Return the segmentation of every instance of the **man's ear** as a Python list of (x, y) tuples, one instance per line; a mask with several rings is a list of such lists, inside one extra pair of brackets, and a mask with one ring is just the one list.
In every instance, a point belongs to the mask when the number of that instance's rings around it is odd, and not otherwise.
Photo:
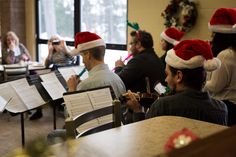
[(176, 75), (177, 79), (177, 81), (176, 79), (177, 83), (181, 83), (183, 79), (183, 75), (182, 71), (178, 70)]
[(142, 46), (140, 41), (137, 41), (136, 46), (138, 46), (138, 48)]
[(88, 52), (87, 56), (90, 61), (92, 58), (92, 56), (90, 52)]

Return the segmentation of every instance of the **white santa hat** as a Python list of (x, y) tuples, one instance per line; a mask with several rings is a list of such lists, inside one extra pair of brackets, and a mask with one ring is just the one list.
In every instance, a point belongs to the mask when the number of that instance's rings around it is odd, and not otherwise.
[(208, 24), (209, 29), (213, 32), (224, 33), (236, 33), (236, 8), (220, 8), (216, 10), (211, 19), (209, 23)]
[(87, 32), (78, 32), (80, 33), (76, 33), (75, 40), (75, 48), (76, 49), (72, 50), (71, 54), (75, 56), (76, 55), (77, 55), (82, 51), (86, 50), (100, 46), (106, 46), (106, 45), (102, 38), (96, 34), (95, 33)]
[(212, 71), (217, 69), (221, 66), (221, 62), (218, 58), (214, 58), (209, 43), (206, 42), (201, 40), (186, 40), (182, 41), (178, 44), (172, 49), (167, 52), (167, 55), (165, 59), (166, 63), (171, 66), (178, 69), (192, 69), (200, 67), (205, 67), (203, 68), (207, 71)]
[(162, 32), (160, 36), (165, 40), (170, 43), (174, 45), (178, 44), (181, 39), (184, 35), (184, 32), (181, 31), (173, 27), (169, 28), (166, 29), (166, 30)]

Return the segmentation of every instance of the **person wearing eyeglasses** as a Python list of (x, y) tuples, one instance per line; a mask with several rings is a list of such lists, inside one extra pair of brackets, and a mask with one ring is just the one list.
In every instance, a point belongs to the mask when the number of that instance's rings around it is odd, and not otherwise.
[(153, 45), (153, 39), (151, 34), (145, 31), (141, 30), (137, 31), (133, 31), (130, 33), (131, 37), (130, 48), (130, 52), (131, 52), (133, 56), (132, 60), (131, 58), (125, 66), (124, 62), (121, 60), (117, 60), (115, 63), (115, 73), (118, 74), (124, 83), (126, 87), (126, 89), (130, 90), (134, 92), (147, 92), (146, 85), (146, 78), (150, 79), (149, 80), (151, 93), (152, 92), (154, 91), (154, 84), (158, 81), (164, 83), (165, 74), (164, 71), (164, 67), (159, 58), (154, 50)]
[[(149, 93), (154, 93), (154, 85), (158, 82), (165, 84), (164, 80), (165, 76), (164, 70), (164, 66), (160, 59), (154, 50), (153, 45), (153, 39), (150, 33), (143, 30), (138, 31), (133, 31), (130, 33), (131, 37), (130, 47), (130, 51), (133, 57), (132, 60), (131, 58), (125, 66), (124, 62), (121, 60), (117, 60), (115, 63), (115, 73), (118, 74), (121, 79), (125, 85), (127, 90), (131, 90), (132, 92)], [(133, 112), (126, 108), (123, 112), (125, 123), (133, 123), (132, 116)], [(152, 101), (142, 101), (141, 104), (146, 109), (151, 105)]]

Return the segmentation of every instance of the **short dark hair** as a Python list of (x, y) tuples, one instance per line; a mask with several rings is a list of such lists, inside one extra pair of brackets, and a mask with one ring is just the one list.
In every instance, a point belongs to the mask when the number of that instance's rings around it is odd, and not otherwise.
[(153, 39), (151, 34), (143, 30), (138, 30), (140, 31), (133, 31), (129, 34), (133, 37), (135, 37), (136, 42), (140, 41), (141, 45), (145, 48), (152, 48), (153, 46)]
[(216, 57), (221, 51), (226, 49), (230, 47), (234, 49), (235, 52), (236, 50), (236, 34), (229, 34), (219, 33), (215, 33), (215, 34), (211, 42), (212, 42), (212, 51), (214, 56)]
[(94, 59), (95, 57), (96, 60), (103, 61), (104, 60), (105, 52), (105, 46), (97, 46), (99, 47), (95, 47), (87, 50), (85, 50), (90, 52), (88, 53), (91, 53)]
[(203, 86), (204, 87), (206, 80), (206, 72), (204, 68), (202, 67), (200, 67), (192, 69), (177, 69), (173, 67), (169, 66), (170, 67), (171, 75), (173, 76), (177, 74), (177, 71), (181, 71), (183, 74), (183, 78), (182, 80), (184, 85), (190, 88), (197, 90), (202, 90)]
[(171, 49), (174, 48), (174, 45), (170, 43), (165, 40), (164, 40), (166, 44), (166, 52)]

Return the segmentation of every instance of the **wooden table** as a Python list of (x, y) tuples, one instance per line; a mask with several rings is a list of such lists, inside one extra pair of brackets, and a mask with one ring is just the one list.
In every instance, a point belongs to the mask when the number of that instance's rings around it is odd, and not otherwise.
[(223, 130), (227, 128), (226, 126), (223, 126), (205, 122), (190, 119), (181, 117), (169, 116), (162, 116), (123, 126), (117, 128), (86, 136), (76, 140), (72, 141), (73, 149), (69, 149), (69, 150), (62, 146), (66, 145), (59, 144), (54, 147), (55, 151), (58, 156), (69, 155), (65, 153), (70, 152), (70, 155), (75, 156), (80, 156), (87, 157), (85, 156), (102, 157), (121, 157), (125, 156), (130, 157), (148, 157), (155, 156), (159, 154), (164, 152), (164, 145), (171, 134), (184, 128), (187, 128), (197, 135), (202, 138)]

